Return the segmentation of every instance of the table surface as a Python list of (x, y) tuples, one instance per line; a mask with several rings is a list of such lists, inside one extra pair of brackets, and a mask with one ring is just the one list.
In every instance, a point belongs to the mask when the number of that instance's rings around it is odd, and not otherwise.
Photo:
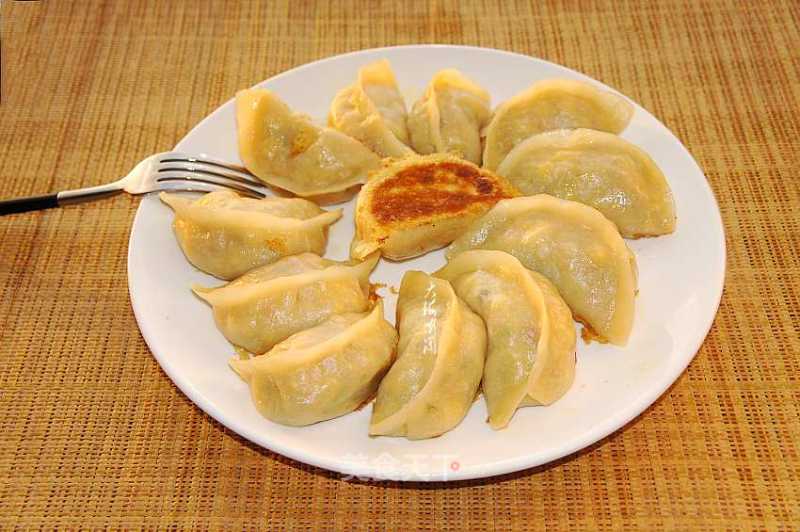
[(724, 296), (713, 328), (693, 363), (666, 395), (624, 429), (585, 450), (547, 466), (492, 479), (434, 485), (343, 481), (339, 476), (285, 459), (243, 440), (209, 418), (177, 390), (150, 355), (138, 331), (129, 302), (126, 277), (127, 240), (138, 200), (125, 196), (82, 206), (0, 218), (0, 526), (218, 527), (453, 529), (599, 528), (776, 528), (800, 523), (800, 168), (800, 6), (797, 2), (677, 1), (647, 2), (338, 2), (50, 1), (6, 2), (2, 4), (2, 101), (0, 105), (0, 197), (27, 195), (102, 183), (120, 176), (146, 155), (171, 148), (194, 124), (239, 90), (294, 66), (338, 53), (393, 44), (452, 43), (494, 47), (537, 56), (576, 69), (619, 89), (659, 117), (689, 148), (705, 172), (719, 202), (727, 234), (728, 268)]

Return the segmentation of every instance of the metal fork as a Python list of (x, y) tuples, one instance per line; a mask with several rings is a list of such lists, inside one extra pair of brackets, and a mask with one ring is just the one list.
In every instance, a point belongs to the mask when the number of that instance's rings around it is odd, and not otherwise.
[(267, 188), (245, 169), (239, 166), (218, 160), (176, 152), (165, 152), (150, 156), (138, 163), (128, 175), (113, 183), (80, 189), (63, 191), (46, 195), (4, 200), (0, 200), (0, 215), (45, 209), (95, 200), (125, 192), (132, 194), (142, 194), (161, 190), (182, 191), (198, 191), (207, 192), (225, 189), (232, 190), (244, 195), (261, 199), (266, 196)]

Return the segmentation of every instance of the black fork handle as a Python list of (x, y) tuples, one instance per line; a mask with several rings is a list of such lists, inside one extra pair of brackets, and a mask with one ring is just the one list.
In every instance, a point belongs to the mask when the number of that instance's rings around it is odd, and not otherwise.
[(53, 208), (59, 206), (58, 193), (34, 196), (5, 200), (0, 200), (0, 215), (4, 215)]
[(40, 210), (90, 201), (118, 194), (124, 190), (120, 181), (113, 183), (80, 189), (64, 191), (40, 196), (35, 196), (5, 200), (0, 200), (0, 216), (9, 214)]

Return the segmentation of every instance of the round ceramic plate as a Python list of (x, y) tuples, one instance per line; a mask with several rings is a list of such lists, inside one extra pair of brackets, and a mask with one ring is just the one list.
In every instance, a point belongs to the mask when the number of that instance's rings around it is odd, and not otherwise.
[[(210, 308), (191, 293), (190, 284), (217, 285), (221, 282), (196, 270), (185, 259), (171, 230), (173, 212), (153, 195), (142, 199), (131, 233), (128, 262), (129, 286), (133, 308), (144, 339), (167, 375), (198, 406), (228, 428), (259, 445), (296, 460), (338, 472), (347, 477), (411, 480), (450, 480), (486, 477), (525, 469), (563, 457), (593, 443), (623, 426), (653, 403), (684, 371), (706, 336), (721, 298), (725, 266), (725, 242), (718, 206), (700, 168), (677, 138), (651, 114), (634, 103), (635, 115), (622, 136), (647, 151), (666, 174), (676, 202), (678, 222), (674, 235), (629, 241), (639, 266), (639, 288), (632, 334), (626, 348), (578, 342), (576, 379), (568, 393), (554, 405), (519, 409), (506, 430), (492, 431), (486, 422), (486, 408), (482, 397), (476, 401), (460, 426), (440, 437), (423, 441), (367, 436), (371, 406), (339, 418), (303, 428), (284, 427), (260, 417), (250, 399), (248, 387), (227, 365), (234, 350), (214, 325)], [(559, 77), (583, 80), (613, 90), (575, 71), (539, 59), (496, 50), (454, 46), (408, 46), (369, 50), (328, 58), (285, 72), (258, 85), (274, 91), (293, 108), (322, 120), (335, 93), (354, 80), (360, 66), (382, 58), (389, 58), (404, 96), (412, 102), (439, 69), (456, 68), (490, 91), (493, 107), (540, 79)], [(234, 104), (231, 99), (201, 122), (177, 145), (176, 150), (238, 162)], [(395, 293), (405, 270), (435, 271), (445, 263), (442, 250), (402, 263), (379, 262), (371, 281), (384, 284), (386, 318), (394, 322)], [(346, 260), (353, 232), (353, 200), (344, 205), (345, 215), (331, 230), (326, 257)]]

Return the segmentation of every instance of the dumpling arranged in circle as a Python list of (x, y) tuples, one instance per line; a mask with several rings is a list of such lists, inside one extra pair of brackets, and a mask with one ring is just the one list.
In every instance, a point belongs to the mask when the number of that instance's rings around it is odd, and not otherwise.
[(409, 139), (406, 123), (407, 113), (404, 101), (398, 89), (394, 74), (388, 61), (384, 59), (365, 66), (360, 69), (355, 83), (339, 91), (333, 101), (329, 113), (328, 122), (330, 126), (358, 140), (380, 156), (400, 158), (414, 153), (408, 145)]
[(664, 175), (655, 163), (643, 150), (614, 134), (588, 129), (550, 131), (532, 136), (517, 145), (504, 159), (497, 170), (523, 193), (529, 195), (544, 193), (561, 198), (580, 202), (594, 207), (615, 223), (623, 236), (631, 238), (668, 234), (675, 230), (676, 217), (672, 193)]
[(323, 128), (316, 125), (306, 116), (294, 112), (273, 93), (265, 89), (254, 88), (238, 92), (236, 96), (236, 108), (239, 150), (240, 156), (247, 169), (267, 184), (283, 189), (302, 197), (315, 197), (341, 193), (365, 181), (368, 173), (379, 166), (380, 160), (378, 156), (358, 140), (331, 128)]
[(476, 164), (481, 164), (481, 142), (480, 133), (490, 117), (490, 97), (488, 92), (455, 69), (446, 69), (437, 73), (430, 82), (422, 98), (414, 104), (408, 118), (408, 126), (412, 146), (419, 154), (449, 153), (460, 157)]
[(487, 249), (504, 251), (514, 256), (527, 268), (541, 274), (553, 283), (572, 311), (574, 317), (585, 325), (584, 336), (619, 345), (626, 344), (632, 328), (637, 280), (637, 270), (635, 258), (614, 224), (595, 209), (584, 204), (540, 194), (501, 201), (453, 242), (446, 252), (450, 260), (461, 252), (472, 249)]
[(370, 311), (363, 313), (348, 313), (336, 315), (313, 327), (297, 333), (275, 346), (266, 354), (246, 359), (232, 359), (229, 364), (248, 385), (256, 408), (264, 417), (277, 423), (293, 426), (303, 426), (334, 418), (352, 412), (373, 397), (382, 378), (392, 364), (397, 340), (397, 333), (392, 325), (384, 319), (382, 301)]
[(212, 306), (215, 322), (222, 333), (231, 343), (255, 354), (263, 353), (292, 334), (316, 325), (335, 314), (350, 312), (362, 312), (368, 308), (370, 300), (369, 276), (379, 259), (377, 254), (360, 263), (342, 263), (326, 259), (310, 253), (305, 253), (284, 258), (274, 263), (251, 271), (226, 285), (216, 288), (192, 287), (195, 293)]
[(228, 280), (235, 278), (254, 268), (268, 264), (282, 257), (307, 252), (323, 254), (326, 246), (328, 227), (341, 217), (341, 210), (325, 211), (312, 202), (303, 199), (270, 197), (259, 199), (244, 198), (231, 191), (215, 191), (196, 199), (178, 194), (160, 193), (160, 199), (175, 211), (174, 230), (178, 241), (187, 259), (200, 270), (220, 278)]
[(516, 258), (502, 251), (472, 250), (454, 256), (435, 276), (450, 281), (455, 291), (485, 322), (488, 336), (488, 352), (483, 373), (482, 389), (487, 403), (490, 426), (495, 429), (504, 428), (519, 407), (530, 405), (548, 405), (559, 399), (572, 385), (575, 369), (575, 331), (570, 310), (551, 283), (541, 275), (525, 268)]
[(491, 170), (496, 170), (509, 152), (518, 144), (532, 135), (551, 130), (560, 129), (589, 128), (618, 134), (627, 126), (633, 114), (633, 106), (621, 96), (598, 88), (586, 82), (566, 79), (551, 79), (538, 82), (500, 105), (495, 111), (485, 131), (485, 144), (482, 165)]
[(433, 438), (451, 430), (461, 422), (475, 399), (482, 378), (486, 346), (486, 334), (482, 320), (469, 309), (456, 295), (450, 283), (418, 271), (408, 271), (403, 275), (397, 306), (397, 327), (399, 331), (398, 358), (380, 385), (374, 405), (369, 429), (370, 435), (398, 436), (413, 439)]

